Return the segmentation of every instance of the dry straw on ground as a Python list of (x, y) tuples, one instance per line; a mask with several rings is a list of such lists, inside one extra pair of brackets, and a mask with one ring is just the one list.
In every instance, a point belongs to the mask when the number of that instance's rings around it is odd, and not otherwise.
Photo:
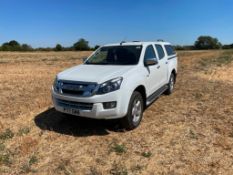
[(143, 121), (138, 129), (128, 132), (122, 132), (115, 121), (99, 121), (68, 116), (64, 116), (53, 109), (50, 96), (50, 88), (56, 73), (68, 67), (81, 63), (81, 58), (87, 56), (91, 52), (44, 52), (20, 53), (0, 52), (0, 164), (0, 174), (86, 174), (90, 175), (109, 174), (217, 174), (233, 174), (233, 80), (233, 63), (229, 61), (233, 56), (233, 52), (217, 51), (205, 51), (201, 52), (179, 52), (179, 72), (175, 92), (170, 96), (162, 96), (145, 111)]

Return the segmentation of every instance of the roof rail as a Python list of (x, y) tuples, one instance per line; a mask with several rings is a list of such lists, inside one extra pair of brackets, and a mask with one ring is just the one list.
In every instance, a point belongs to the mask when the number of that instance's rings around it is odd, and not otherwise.
[(156, 41), (160, 42), (164, 42), (164, 40), (163, 39), (159, 39)]
[(134, 42), (141, 42), (138, 40), (134, 40), (136, 41), (131, 41)]

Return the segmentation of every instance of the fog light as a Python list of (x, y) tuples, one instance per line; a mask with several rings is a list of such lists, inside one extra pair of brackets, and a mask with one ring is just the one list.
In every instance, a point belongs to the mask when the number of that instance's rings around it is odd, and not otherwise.
[(104, 102), (103, 105), (104, 109), (108, 109), (115, 108), (117, 103), (116, 101), (111, 101), (113, 102)]

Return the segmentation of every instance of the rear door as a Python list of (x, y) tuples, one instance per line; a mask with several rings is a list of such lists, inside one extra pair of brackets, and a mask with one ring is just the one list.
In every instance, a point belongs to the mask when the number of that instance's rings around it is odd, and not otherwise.
[[(174, 67), (175, 66), (176, 68), (177, 62), (177, 56), (175, 51), (173, 47), (169, 44), (165, 44), (164, 47), (165, 52), (166, 50), (166, 58), (168, 65), (167, 64), (168, 72), (172, 72), (171, 71)], [(170, 78), (170, 74), (169, 73), (168, 78)]]
[(155, 47), (157, 52), (159, 63), (158, 68), (159, 66), (158, 70), (160, 75), (160, 81), (159, 79), (160, 83), (159, 81), (160, 87), (161, 87), (166, 84), (168, 83), (168, 63), (167, 58), (165, 54), (165, 52), (163, 46), (160, 44), (155, 44)]

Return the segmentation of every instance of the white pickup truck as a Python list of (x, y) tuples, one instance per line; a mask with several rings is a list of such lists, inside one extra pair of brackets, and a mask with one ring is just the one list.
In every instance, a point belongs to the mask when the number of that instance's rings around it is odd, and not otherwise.
[(136, 128), (140, 123), (144, 109), (163, 93), (168, 94), (172, 93), (176, 81), (177, 71), (177, 56), (170, 43), (161, 41), (153, 42), (142, 42), (137, 41), (133, 42), (123, 42), (115, 44), (104, 45), (91, 54), (84, 62), (83, 64), (75, 66), (60, 73), (56, 76), (52, 89), (52, 99), (56, 110), (65, 113), (85, 117), (99, 119), (119, 119), (125, 128), (130, 130)]

